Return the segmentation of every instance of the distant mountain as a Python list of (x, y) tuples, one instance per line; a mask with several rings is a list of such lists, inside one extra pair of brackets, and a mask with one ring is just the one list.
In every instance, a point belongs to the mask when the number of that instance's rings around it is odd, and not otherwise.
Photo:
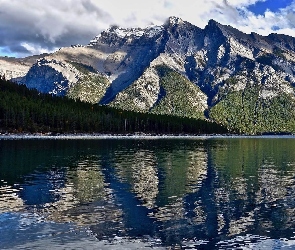
[(161, 26), (150, 26), (144, 29), (136, 28), (121, 28), (114, 25), (96, 37), (86, 46), (79, 45), (63, 48), (56, 52), (42, 57), (33, 64), (28, 63), (22, 66), (9, 68), (0, 57), (0, 71), (14, 80), (42, 92), (68, 96), (75, 99), (131, 110), (161, 114), (168, 114), (213, 120), (226, 126), (232, 131), (251, 134), (268, 133), (295, 133), (295, 100), (294, 96), (295, 76), (295, 38), (285, 35), (271, 34), (264, 37), (254, 33), (246, 34), (232, 27), (223, 25), (211, 19), (204, 30), (176, 17), (171, 17)]

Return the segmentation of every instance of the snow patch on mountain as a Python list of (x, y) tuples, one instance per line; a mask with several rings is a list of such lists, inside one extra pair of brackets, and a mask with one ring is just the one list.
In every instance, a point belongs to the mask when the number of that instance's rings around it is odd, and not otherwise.
[(138, 28), (122, 28), (118, 27), (114, 29), (109, 29), (106, 31), (115, 34), (119, 37), (122, 38), (126, 38), (130, 37), (139, 38), (143, 36), (145, 36), (150, 37), (150, 38), (155, 36), (162, 32), (164, 28), (165, 27), (161, 26), (151, 25), (153, 26), (149, 26), (144, 29)]
[[(165, 27), (156, 25), (151, 25), (143, 29), (141, 28), (122, 28), (117, 26), (113, 26), (105, 31), (104, 34), (105, 35), (110, 37), (113, 36), (117, 38), (126, 39), (130, 38), (131, 39), (138, 39), (144, 36), (150, 38), (152, 38), (162, 33)], [(95, 46), (100, 43), (102, 38), (102, 34), (99, 34), (99, 35), (95, 37), (90, 41), (89, 46)], [(131, 41), (133, 40), (128, 40)]]

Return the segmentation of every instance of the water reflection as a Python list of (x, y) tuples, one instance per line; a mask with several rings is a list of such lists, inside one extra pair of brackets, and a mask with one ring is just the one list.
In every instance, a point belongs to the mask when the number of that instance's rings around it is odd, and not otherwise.
[(155, 205), (155, 201), (158, 194), (158, 184), (159, 184), (157, 168), (157, 161), (155, 153), (151, 151), (143, 149), (139, 149), (135, 151), (133, 150), (128, 151), (124, 151), (124, 155), (119, 151), (117, 157), (115, 157), (114, 161), (118, 174), (123, 182), (128, 182), (132, 185), (132, 190), (145, 207), (149, 208), (153, 208)]
[[(249, 232), (253, 234), (276, 238), (292, 237), (294, 234), (291, 228), (294, 228), (294, 214), (289, 209), (293, 210), (294, 206), (292, 190), (294, 190), (294, 156), (293, 152), (294, 148), (294, 141), (286, 139), (277, 139), (273, 140), (267, 139), (249, 139), (247, 140), (231, 140), (226, 143), (220, 142), (224, 147), (212, 151), (215, 160), (214, 164), (219, 175), (215, 180), (224, 190), (223, 194), (216, 194), (217, 200), (216, 204), (220, 204), (222, 212), (228, 222), (224, 227), (228, 227), (227, 235), (231, 237)], [(224, 207), (228, 207), (230, 212), (225, 211)], [(287, 200), (293, 202), (288, 204)]]
[[(18, 141), (0, 141), (0, 223), (0, 234), (7, 236), (0, 239), (0, 244), (7, 248), (18, 248), (18, 244), (8, 235), (18, 235), (20, 243), (29, 245), (41, 237), (47, 239), (47, 243), (58, 240), (69, 243), (81, 237), (87, 243), (88, 235), (77, 234), (76, 239), (73, 235), (68, 240), (65, 236), (72, 232), (87, 232), (101, 248), (128, 243), (129, 248), (146, 247), (200, 248), (205, 249), (243, 247), (274, 247), (294, 246), (295, 216), (295, 203), (294, 199), (295, 183), (295, 139), (247, 139), (176, 140), (153, 140), (49, 141), (44, 140)], [(49, 226), (51, 233), (44, 233)]]
[[(48, 214), (48, 219), (58, 222), (74, 222), (79, 225), (95, 225), (101, 221), (105, 220), (105, 216), (109, 216), (105, 212), (105, 200), (111, 200), (111, 193), (104, 181), (100, 166), (101, 166), (99, 160), (95, 157), (86, 157), (86, 159), (80, 159), (72, 164), (66, 172), (64, 177), (65, 181), (64, 186), (53, 191), (59, 198), (58, 202), (48, 203), (43, 206), (44, 210), (42, 212)], [(111, 218), (119, 218), (123, 215), (112, 209)]]
[(24, 204), (23, 200), (19, 197), (19, 192), (21, 191), (17, 189), (12, 187), (12, 186), (5, 185), (5, 183), (0, 186), (0, 213), (2, 213), (14, 211), (19, 211), (23, 208)]

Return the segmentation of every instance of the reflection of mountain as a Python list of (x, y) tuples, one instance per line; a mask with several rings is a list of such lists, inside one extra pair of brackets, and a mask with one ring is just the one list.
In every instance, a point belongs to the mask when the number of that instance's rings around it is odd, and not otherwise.
[(195, 148), (191, 148), (175, 149), (170, 151), (158, 152), (159, 165), (159, 169), (161, 172), (162, 179), (160, 188), (160, 192), (161, 200), (157, 201), (159, 206), (163, 205), (168, 202), (171, 197), (179, 198), (184, 196), (188, 192), (194, 192), (198, 190), (202, 181), (206, 177), (207, 169), (207, 154), (202, 146), (198, 146)]
[[(0, 168), (0, 181), (8, 177), (10, 183), (0, 183), (0, 213), (15, 212), (31, 212), (43, 219), (38, 222), (45, 224), (44, 220), (62, 224), (70, 222), (83, 228), (87, 227), (99, 239), (112, 239), (116, 236), (142, 239), (147, 235), (153, 239), (161, 238), (161, 244), (177, 247), (187, 241), (198, 249), (197, 243), (204, 241), (207, 249), (214, 249), (218, 241), (226, 242), (230, 239), (238, 239), (238, 236), (257, 235), (273, 238), (282, 237), (291, 238), (295, 229), (295, 205), (294, 201), (295, 181), (295, 140), (265, 139), (223, 139), (191, 141), (174, 140), (79, 141), (42, 144), (38, 149), (38, 142), (19, 142), (22, 147), (17, 146), (17, 142), (9, 143), (9, 153), (5, 153), (5, 147), (0, 147)], [(40, 154), (44, 159), (43, 163), (40, 157), (27, 156), (18, 151), (27, 144), (33, 155)], [(18, 158), (12, 160), (16, 170), (21, 169), (19, 175), (11, 173), (8, 156)], [(43, 152), (49, 145), (56, 147), (46, 154)], [(24, 150), (28, 155), (30, 150)]]
[(268, 235), (274, 230), (277, 238), (282, 233), (287, 231), (294, 227), (295, 210), (289, 208), (294, 206), (293, 196), (295, 188), (294, 177), (295, 179), (295, 155), (293, 154), (295, 147), (294, 142), (286, 139), (276, 139), (272, 140), (260, 139), (238, 139), (236, 140), (230, 140), (220, 141), (218, 147), (215, 146), (211, 153), (213, 160), (216, 173), (214, 181), (214, 198), (216, 206), (216, 213), (221, 214), (224, 218), (225, 223), (221, 229), (229, 235), (236, 235), (247, 232), (253, 232)]
[(21, 198), (20, 198), (18, 194), (20, 190), (14, 188), (10, 186), (4, 185), (6, 186), (0, 186), (0, 213), (15, 211), (20, 211), (22, 208), (23, 210), (24, 202)]
[[(193, 224), (199, 224), (205, 221), (203, 208), (194, 201), (193, 204), (188, 197), (186, 200), (186, 196), (190, 193), (197, 193), (201, 187), (203, 181), (206, 177), (207, 173), (207, 154), (203, 147), (201, 146), (191, 149), (173, 150), (169, 152), (159, 152), (159, 158), (161, 170), (163, 178), (160, 184), (160, 198), (159, 196), (157, 205), (159, 206), (155, 211), (150, 214), (155, 219), (164, 223), (168, 223), (168, 229), (173, 225), (179, 228), (179, 224), (186, 220), (185, 227), (186, 223)], [(188, 213), (187, 206), (191, 206), (195, 207), (193, 212), (195, 215), (190, 218), (185, 215)]]
[[(100, 160), (94, 156), (90, 156), (85, 159), (81, 159), (74, 163), (68, 170), (65, 176), (66, 179), (64, 187), (59, 189), (55, 190), (56, 194), (61, 198), (56, 202), (50, 204), (46, 204), (44, 212), (49, 213), (47, 219), (59, 222), (73, 222), (78, 225), (93, 226), (97, 227), (101, 223), (108, 221), (116, 222), (118, 227), (122, 217), (122, 211), (119, 210), (114, 203), (111, 192), (105, 183), (101, 168)], [(104, 226), (105, 230), (110, 230)]]
[(134, 158), (134, 164), (131, 165), (133, 171), (132, 175), (133, 179), (133, 187), (134, 191), (146, 207), (151, 208), (155, 206), (155, 200), (157, 196), (158, 192), (158, 185), (159, 181), (158, 179), (156, 166), (157, 166), (156, 160), (153, 152), (147, 151), (140, 151), (135, 153)]
[(79, 202), (90, 202), (94, 200), (98, 200), (104, 196), (104, 182), (102, 174), (100, 169), (101, 165), (98, 159), (86, 159), (81, 161), (76, 164), (74, 169), (70, 169), (67, 173), (68, 185), (74, 186), (74, 193)]
[(122, 158), (119, 153), (115, 158), (115, 164), (119, 178), (123, 182), (129, 182), (132, 186), (133, 191), (144, 206), (148, 208), (153, 208), (155, 205), (155, 200), (157, 196), (158, 192), (158, 182), (159, 184), (157, 169), (157, 160), (155, 156), (155, 152), (148, 150), (143, 149), (139, 149), (135, 151), (131, 150), (127, 150)]
[(201, 187), (203, 179), (206, 178), (207, 172), (208, 157), (207, 153), (202, 146), (193, 151), (189, 151), (188, 154), (188, 163), (189, 161), (187, 172), (187, 192), (196, 192)]

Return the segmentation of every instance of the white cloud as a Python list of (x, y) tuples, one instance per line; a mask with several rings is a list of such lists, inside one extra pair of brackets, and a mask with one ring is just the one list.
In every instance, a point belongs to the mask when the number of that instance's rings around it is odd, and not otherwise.
[(295, 15), (294, 11), (295, 5), (295, 1), (291, 5), (284, 9), (280, 9), (276, 12), (273, 12), (267, 9), (263, 15), (256, 15), (248, 10), (244, 10), (245, 12), (244, 17), (240, 21), (235, 24), (233, 23), (229, 23), (233, 26), (235, 26), (242, 31), (246, 33), (255, 32), (262, 35), (267, 35), (271, 33), (276, 33), (289, 35), (295, 37)]
[[(43, 46), (36, 44), (29, 44), (24, 42), (20, 44), (28, 51), (32, 54), (34, 55), (37, 54), (48, 53), (51, 51), (49, 50), (41, 47)], [(59, 49), (57, 48), (53, 49), (55, 50)]]
[(274, 32), (274, 25), (276, 33), (283, 33), (295, 36), (295, 15), (294, 13), (295, 5), (294, 1), (289, 7), (279, 10), (275, 13), (268, 10), (262, 15), (256, 15), (247, 9), (248, 5), (267, 0), (152, 0), (148, 1), (144, 0), (57, 0), (21, 0), (0, 0), (0, 48), (5, 48), (10, 51), (19, 55), (23, 55), (53, 50), (57, 47), (68, 46), (72, 44), (86, 44), (96, 35), (113, 24), (117, 24), (124, 27), (137, 26), (143, 27), (153, 23), (162, 25), (169, 16), (177, 16), (202, 28), (207, 24), (209, 19), (214, 19), (220, 23), (230, 25), (247, 33), (254, 32), (264, 35)]

